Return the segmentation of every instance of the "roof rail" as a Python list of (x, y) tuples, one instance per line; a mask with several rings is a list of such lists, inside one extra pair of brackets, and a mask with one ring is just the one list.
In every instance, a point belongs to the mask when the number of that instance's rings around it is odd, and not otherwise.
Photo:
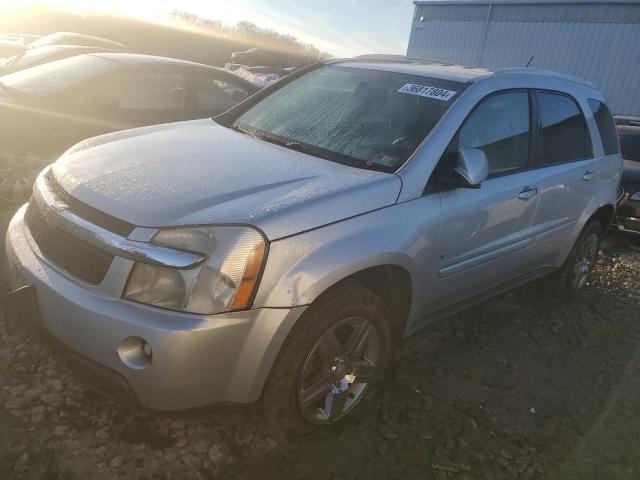
[(594, 88), (598, 88), (594, 83), (586, 79), (577, 76), (550, 70), (532, 68), (518, 67), (511, 67), (509, 68), (503, 68), (494, 71), (494, 74), (534, 74), (553, 77), (589, 86)]
[(404, 55), (390, 54), (365, 54), (353, 57), (349, 60), (377, 61), (384, 62), (407, 63), (437, 64), (446, 65), (453, 65), (450, 63), (437, 60), (409, 57)]

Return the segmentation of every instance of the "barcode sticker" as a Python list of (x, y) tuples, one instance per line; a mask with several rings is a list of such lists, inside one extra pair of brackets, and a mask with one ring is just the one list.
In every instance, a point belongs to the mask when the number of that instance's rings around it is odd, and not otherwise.
[(406, 84), (397, 91), (400, 93), (411, 94), (444, 101), (450, 100), (457, 92), (441, 88), (423, 85), (413, 84)]

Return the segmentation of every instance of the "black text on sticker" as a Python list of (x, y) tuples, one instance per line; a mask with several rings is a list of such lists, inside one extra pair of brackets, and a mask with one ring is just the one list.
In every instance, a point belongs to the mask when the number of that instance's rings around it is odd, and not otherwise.
[(398, 90), (398, 92), (426, 97), (440, 100), (447, 101), (453, 97), (457, 92), (441, 88), (422, 85), (414, 84), (406, 84)]

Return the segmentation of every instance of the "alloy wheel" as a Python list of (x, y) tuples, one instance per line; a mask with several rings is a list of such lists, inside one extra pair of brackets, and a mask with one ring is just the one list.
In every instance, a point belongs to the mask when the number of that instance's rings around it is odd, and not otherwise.
[(350, 317), (335, 324), (321, 335), (308, 354), (303, 366), (299, 380), (298, 397), (298, 404), (302, 414), (309, 421), (316, 424), (327, 424), (332, 423), (343, 417), (352, 410), (363, 397), (368, 387), (376, 378), (381, 349), (378, 331), (369, 320), (359, 317)]

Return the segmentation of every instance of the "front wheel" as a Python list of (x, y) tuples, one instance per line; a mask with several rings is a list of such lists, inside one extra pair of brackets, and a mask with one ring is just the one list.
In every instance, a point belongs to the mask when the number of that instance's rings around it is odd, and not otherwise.
[(388, 308), (381, 298), (369, 290), (358, 285), (343, 285), (332, 290), (311, 305), (289, 334), (273, 366), (258, 407), (258, 416), (268, 431), (283, 439), (337, 422), (352, 415), (373, 391), (390, 359), (392, 350), (391, 315)]

